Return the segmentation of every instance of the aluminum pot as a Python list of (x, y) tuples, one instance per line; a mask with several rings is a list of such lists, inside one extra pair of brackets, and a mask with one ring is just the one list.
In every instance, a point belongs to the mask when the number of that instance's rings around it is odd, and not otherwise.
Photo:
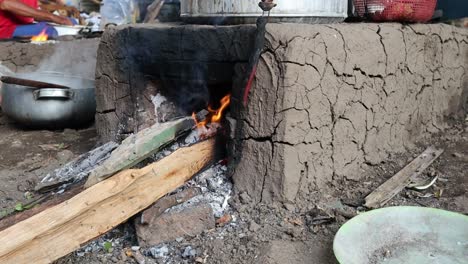
[(3, 83), (1, 91), (2, 95), (2, 109), (6, 116), (16, 121), (21, 125), (29, 127), (55, 128), (78, 127), (84, 126), (91, 123), (94, 119), (96, 106), (95, 95), (95, 85), (94, 80), (79, 78), (56, 73), (38, 73), (33, 74), (19, 74), (14, 77), (63, 85), (71, 88), (69, 89), (45, 88), (40, 89), (19, 85)]
[[(256, 17), (262, 15), (262, 10), (258, 7), (259, 0), (181, 0), (181, 18), (187, 22), (200, 23), (225, 23), (229, 24), (246, 23), (254, 23)], [(348, 7), (348, 0), (274, 0), (277, 5), (271, 12), (271, 21), (276, 22), (292, 22), (315, 23), (322, 23), (341, 22), (347, 17)]]

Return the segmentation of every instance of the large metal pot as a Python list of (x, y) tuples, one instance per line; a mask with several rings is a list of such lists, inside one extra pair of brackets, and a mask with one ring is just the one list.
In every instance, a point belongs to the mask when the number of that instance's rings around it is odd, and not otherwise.
[(19, 74), (14, 77), (57, 84), (70, 87), (70, 89), (44, 88), (40, 89), (19, 85), (3, 83), (1, 91), (2, 95), (2, 110), (8, 117), (16, 121), (23, 126), (34, 127), (60, 128), (71, 127), (78, 127), (86, 125), (92, 122), (94, 118), (96, 106), (95, 97), (95, 85), (94, 80), (73, 77), (55, 73), (42, 73), (40, 74)]
[[(241, 1), (237, 0), (181, 0), (181, 18), (188, 22), (199, 23), (253, 23), (256, 17), (260, 16), (262, 12), (258, 5), (261, 0), (245, 0)], [(348, 7), (348, 0), (274, 0), (277, 5), (271, 12), (271, 21), (314, 23), (320, 23), (341, 22), (347, 17)]]

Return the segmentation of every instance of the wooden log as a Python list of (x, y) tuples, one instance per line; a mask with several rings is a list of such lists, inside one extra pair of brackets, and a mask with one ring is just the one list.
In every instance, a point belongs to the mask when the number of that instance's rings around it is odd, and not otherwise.
[(85, 185), (85, 189), (103, 180), (119, 171), (130, 168), (139, 163), (165, 146), (179, 137), (180, 135), (189, 130), (194, 126), (194, 120), (190, 117), (186, 117), (170, 122), (156, 124), (149, 128), (143, 130), (138, 133), (131, 136), (124, 140), (120, 146), (112, 152), (111, 156), (98, 167), (91, 172)]
[(435, 149), (434, 147), (430, 147), (410, 163), (391, 178), (384, 183), (375, 190), (365, 198), (365, 206), (369, 208), (377, 208), (382, 206), (401, 191), (409, 184), (411, 180), (419, 175), (428, 167), (442, 154), (444, 150), (440, 149)]
[(152, 204), (166, 194), (174, 190), (182, 185), (195, 174), (212, 162), (215, 154), (215, 139), (210, 139), (190, 147), (179, 149), (169, 156), (142, 169), (125, 170), (87, 189), (70, 199), (0, 232), (0, 263), (49, 263), (77, 249), (84, 243), (110, 230)]

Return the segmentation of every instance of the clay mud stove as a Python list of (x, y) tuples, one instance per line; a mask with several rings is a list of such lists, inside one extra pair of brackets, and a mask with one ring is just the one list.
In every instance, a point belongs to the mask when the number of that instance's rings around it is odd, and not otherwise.
[[(182, 17), (186, 22), (131, 24), (107, 27), (100, 37), (83, 39), (64, 39), (39, 43), (0, 41), (0, 73), (3, 82), (0, 121), (0, 242), (0, 263), (365, 263), (383, 263), (387, 260), (401, 257), (402, 245), (392, 240), (393, 232), (380, 227), (388, 238), (382, 239), (362, 226), (348, 226), (385, 209), (439, 208), (459, 219), (461, 226), (467, 226), (468, 202), (468, 32), (466, 28), (439, 23), (399, 23), (343, 22), (344, 16), (285, 20), (267, 12), (253, 24), (259, 14), (248, 20), (230, 17), (225, 19), (199, 18), (186, 13), (182, 2)], [(10, 113), (7, 89), (14, 85), (29, 89), (32, 100), (45, 102), (60, 93), (59, 106), (77, 98), (85, 83), (62, 83), (33, 75), (32, 81), (52, 82), (32, 88), (30, 83), (10, 83), (13, 77), (49, 73), (92, 81), (94, 124), (78, 124), (77, 119), (66, 119), (67, 124), (52, 123), (33, 125)], [(346, 244), (351, 235), (342, 233), (347, 226), (363, 232), (365, 246)], [(453, 252), (431, 251), (435, 258), (447, 255), (456, 260), (461, 250), (452, 245)], [(416, 249), (434, 240), (430, 235), (417, 233), (427, 241), (415, 243), (409, 238), (406, 242)], [(400, 218), (377, 217), (394, 221), (382, 224), (397, 229), (404, 215), (397, 212)], [(346, 250), (356, 251), (360, 259), (350, 259)], [(466, 249), (466, 238), (457, 245)], [(423, 221), (440, 216), (422, 216)], [(406, 233), (410, 236), (415, 228), (409, 227)]]

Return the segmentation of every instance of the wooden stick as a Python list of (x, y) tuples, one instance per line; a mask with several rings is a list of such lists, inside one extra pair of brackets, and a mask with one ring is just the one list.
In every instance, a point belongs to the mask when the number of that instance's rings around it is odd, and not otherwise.
[(384, 183), (375, 190), (365, 198), (365, 206), (369, 208), (374, 208), (381, 207), (402, 190), (409, 184), (411, 180), (419, 175), (428, 167), (442, 154), (444, 150), (440, 149), (435, 149), (434, 147), (430, 147), (424, 151), (424, 152), (405, 167), (391, 178)]
[(1, 78), (0, 76), (0, 81), (4, 83), (26, 86), (39, 89), (44, 88), (56, 88), (65, 89), (69, 89), (71, 88), (63, 85), (62, 85), (38, 81), (19, 78), (7, 76), (2, 76)]
[(0, 232), (0, 263), (49, 263), (77, 249), (84, 243), (110, 230), (152, 204), (166, 194), (174, 190), (182, 185), (195, 174), (212, 162), (215, 154), (215, 139), (210, 139), (190, 147), (179, 149), (169, 156), (142, 169), (122, 171), (116, 175), (85, 190), (69, 200), (44, 211), (7, 229)]
[(147, 12), (143, 21), (143, 23), (151, 23), (155, 22), (155, 20), (159, 15), (162, 8), (165, 3), (165, 0), (155, 0), (154, 2), (147, 7)]

